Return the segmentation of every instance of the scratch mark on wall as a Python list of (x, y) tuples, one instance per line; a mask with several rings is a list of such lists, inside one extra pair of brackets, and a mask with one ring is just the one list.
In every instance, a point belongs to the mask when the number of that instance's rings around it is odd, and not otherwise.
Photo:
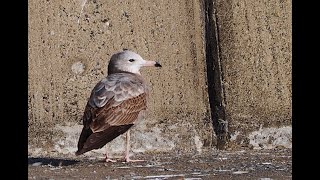
[(78, 20), (78, 25), (80, 22), (80, 18), (82, 14), (84, 7), (87, 1), (88, 0), (80, 0), (81, 5), (81, 9), (80, 14)]

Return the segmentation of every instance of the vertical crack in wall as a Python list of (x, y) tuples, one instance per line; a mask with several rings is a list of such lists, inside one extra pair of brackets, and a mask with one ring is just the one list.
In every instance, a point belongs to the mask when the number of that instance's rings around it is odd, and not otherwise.
[(224, 149), (226, 144), (228, 140), (228, 123), (225, 117), (225, 96), (223, 86), (223, 73), (221, 65), (221, 61), (219, 51), (219, 45), (218, 30), (213, 0), (204, 0), (205, 26), (205, 47), (207, 70), (208, 92), (211, 111), (211, 116), (213, 125), (217, 138), (217, 149)]

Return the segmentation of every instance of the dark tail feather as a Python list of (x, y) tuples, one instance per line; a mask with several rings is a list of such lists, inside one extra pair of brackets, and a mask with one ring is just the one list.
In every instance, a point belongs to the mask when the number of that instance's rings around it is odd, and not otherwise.
[(89, 136), (93, 133), (91, 129), (89, 128), (87, 128), (83, 127), (82, 131), (79, 138), (78, 145), (78, 151), (74, 154), (78, 156), (79, 155), (83, 154), (83, 152), (81, 152), (85, 143)]
[[(129, 125), (116, 126), (112, 126), (105, 130), (105, 131), (94, 133), (93, 134), (91, 130), (91, 134), (87, 133), (89, 134), (88, 137), (86, 136), (87, 134), (82, 135), (87, 138), (85, 138), (81, 139), (82, 132), (80, 136), (78, 147), (78, 152), (77, 150), (76, 155), (80, 155), (91, 150), (95, 149), (99, 149), (103, 147), (103, 146), (117, 137), (122, 134), (126, 132), (133, 124), (129, 124)], [(80, 140), (84, 140), (83, 139), (86, 141), (80, 141)]]

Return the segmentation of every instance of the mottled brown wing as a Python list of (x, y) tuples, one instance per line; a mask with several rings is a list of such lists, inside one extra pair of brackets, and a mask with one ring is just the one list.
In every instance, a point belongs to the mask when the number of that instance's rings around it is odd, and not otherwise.
[(146, 94), (144, 93), (126, 100), (125, 100), (120, 104), (117, 106), (113, 106), (115, 100), (111, 99), (105, 106), (96, 110), (94, 119), (90, 124), (90, 128), (91, 128), (93, 132), (98, 132), (106, 130), (109, 126), (118, 126), (123, 125), (134, 124), (137, 119), (138, 116), (141, 111), (146, 109), (147, 106), (146, 101)]
[(147, 89), (142, 80), (139, 76), (125, 73), (121, 73), (114, 75), (110, 75), (98, 83), (93, 90), (87, 104), (83, 117), (83, 124), (84, 126), (79, 139), (78, 146), (78, 150), (76, 154), (81, 154), (93, 149), (100, 148), (104, 145), (129, 129), (136, 121), (140, 112), (146, 109)]
[(119, 105), (115, 107), (111, 105), (114, 100), (110, 100), (104, 107), (95, 109), (96, 108), (90, 108), (90, 105), (87, 105), (84, 117), (89, 119), (84, 122), (92, 122), (88, 124), (85, 124), (81, 133), (78, 144), (78, 150), (76, 153), (77, 156), (93, 149), (98, 149), (102, 147), (107, 143), (111, 141), (115, 138), (124, 133), (134, 124), (137, 119), (140, 112), (146, 109), (146, 94), (144, 93), (140, 95), (124, 101)]
[(93, 90), (90, 97), (88, 103), (91, 107), (96, 108), (94, 114), (92, 118), (92, 122), (90, 122), (90, 126), (93, 132), (102, 131), (109, 126), (116, 125), (123, 125), (133, 123), (135, 119), (128, 116), (135, 116), (142, 110), (146, 108), (147, 89), (141, 77), (141, 76), (129, 73), (118, 73), (116, 74), (112, 74), (108, 76), (97, 84)]
[[(147, 88), (141, 76), (129, 73), (119, 73), (115, 74), (112, 74), (108, 76), (104, 79), (99, 82), (92, 91), (90, 98), (88, 102), (92, 107), (103, 107), (108, 103), (112, 106), (117, 106), (122, 103), (122, 102), (131, 98), (136, 97), (143, 93), (147, 93)], [(113, 99), (114, 101), (112, 102), (109, 101)]]

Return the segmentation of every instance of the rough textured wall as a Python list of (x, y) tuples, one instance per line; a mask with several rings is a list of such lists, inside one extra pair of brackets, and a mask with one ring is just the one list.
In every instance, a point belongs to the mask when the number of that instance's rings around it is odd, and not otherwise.
[[(291, 85), (291, 61), (292, 57), (291, 34), (291, 25), (292, 21), (291, 16), (291, 1), (285, 0), (238, 0), (234, 1), (228, 0), (217, 0), (215, 6), (219, 32), (219, 40), (220, 56), (222, 64), (225, 95), (226, 111), (226, 118), (229, 124), (229, 131), (231, 135), (231, 140), (237, 143), (245, 146), (249, 144), (248, 133), (255, 131), (265, 127), (275, 127), (291, 125), (292, 96)], [(266, 135), (264, 139), (274, 140)]]
[[(205, 37), (203, 1), (149, 1), (145, 0), (137, 1), (100, 0), (46, 1), (33, 0), (29, 2), (28, 28), (29, 38), (28, 42), (29, 48), (28, 60), (29, 64), (28, 79), (29, 155), (54, 154), (62, 153), (73, 156), (81, 128), (81, 117), (88, 97), (92, 88), (107, 73), (106, 66), (111, 55), (123, 48), (128, 48), (138, 52), (143, 58), (159, 60), (164, 67), (160, 69), (143, 69), (142, 73), (151, 87), (151, 97), (146, 119), (135, 127), (132, 138), (132, 151), (137, 152), (199, 152), (210, 149), (216, 142), (212, 127), (206, 82)], [(246, 0), (242, 1), (216, 0), (213, 7), (218, 26), (218, 35), (226, 118), (231, 139), (230, 145), (237, 144), (242, 146), (265, 147), (272, 147), (279, 145), (290, 147), (291, 141), (291, 1), (280, 0), (260, 1)], [(123, 153), (124, 143), (123, 137), (113, 141), (109, 147), (110, 151), (115, 154)], [(88, 153), (96, 153), (100, 154), (104, 149)]]
[[(29, 37), (28, 43), (29, 47), (28, 96), (29, 105), (28, 109), (29, 123), (28, 131), (30, 155), (63, 153), (67, 155), (73, 155), (81, 128), (81, 118), (86, 102), (91, 90), (98, 81), (106, 75), (106, 66), (111, 54), (124, 48), (128, 48), (137, 52), (144, 58), (157, 60), (164, 66), (160, 69), (146, 69), (141, 71), (151, 88), (151, 100), (149, 104), (146, 120), (138, 125), (133, 132), (132, 141), (132, 148), (134, 152), (183, 151), (199, 152), (211, 146), (214, 138), (210, 121), (205, 76), (205, 64), (203, 42), (203, 26), (199, 1), (174, 1), (166, 0), (158, 1), (100, 0), (48, 1), (32, 0), (29, 3), (28, 29)], [(124, 146), (123, 138), (118, 138), (109, 147), (110, 151), (121, 153)]]

